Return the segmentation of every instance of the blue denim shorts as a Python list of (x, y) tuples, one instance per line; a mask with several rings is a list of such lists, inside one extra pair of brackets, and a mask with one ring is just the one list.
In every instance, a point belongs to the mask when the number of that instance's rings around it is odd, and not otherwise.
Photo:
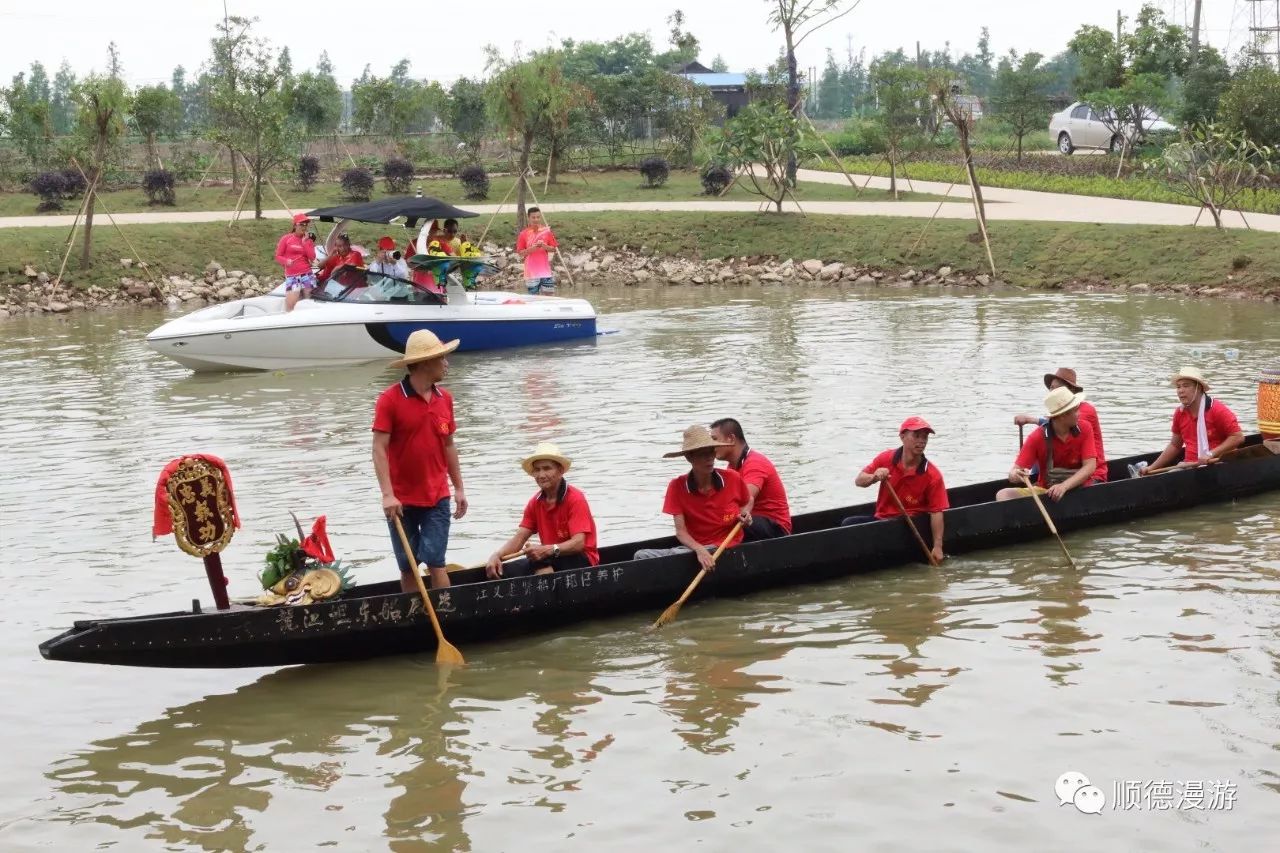
[(552, 276), (535, 279), (526, 279), (526, 288), (529, 295), (537, 295), (540, 293), (545, 293), (550, 294), (555, 292), (555, 280)]
[(317, 279), (315, 273), (311, 272), (285, 277), (285, 288), (286, 292), (298, 289), (308, 290), (316, 288), (317, 284)]
[[(404, 505), (402, 509), (402, 523), (418, 564), (424, 563), (430, 568), (442, 568), (446, 565), (445, 558), (451, 520), (451, 499), (446, 497), (435, 505), (427, 507)], [(413, 570), (406, 558), (394, 522), (388, 520), (388, 526), (396, 559), (401, 572), (407, 574)]]

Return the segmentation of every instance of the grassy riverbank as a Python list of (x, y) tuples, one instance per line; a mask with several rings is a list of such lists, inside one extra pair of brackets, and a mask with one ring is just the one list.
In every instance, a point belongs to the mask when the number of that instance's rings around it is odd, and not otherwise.
[[(687, 201), (706, 199), (698, 175), (690, 171), (673, 171), (663, 187), (645, 188), (638, 171), (618, 171), (562, 174), (559, 183), (547, 185), (534, 178), (533, 192), (540, 202)], [(104, 208), (114, 213), (153, 211), (234, 211), (241, 193), (226, 186), (178, 186), (175, 206), (150, 206), (143, 191), (137, 187), (100, 193)], [(453, 177), (415, 180), (409, 192), (415, 194), (420, 186), (425, 195), (441, 198), (464, 208), (471, 204), (497, 204), (507, 198), (515, 179), (511, 176), (493, 176), (487, 200), (467, 202), (460, 182)], [(275, 186), (287, 206), (294, 210), (309, 210), (347, 202), (337, 183), (318, 184), (306, 193), (281, 182)], [(853, 200), (854, 194), (849, 186), (805, 183), (796, 190), (800, 201)], [(0, 216), (37, 216), (38, 197), (28, 193), (0, 193)], [(285, 206), (268, 187), (264, 187), (263, 209), (280, 209)], [(886, 191), (868, 189), (861, 194), (861, 200), (874, 201), (892, 200)], [(760, 199), (737, 186), (723, 198), (738, 201)], [(374, 200), (397, 194), (387, 192), (384, 181), (377, 180), (373, 194)], [(919, 201), (940, 200), (941, 196), (903, 193), (903, 200)], [(80, 204), (78, 199), (47, 215), (74, 214)], [(252, 197), (248, 197), (244, 206), (252, 216)]]
[[(557, 215), (552, 222), (567, 253), (592, 245), (637, 249), (651, 254), (704, 259), (740, 256), (773, 256), (800, 260), (811, 258), (899, 270), (951, 266), (958, 272), (984, 273), (987, 262), (981, 244), (971, 240), (971, 222), (936, 221), (916, 254), (906, 256), (924, 223), (913, 219), (800, 215), (671, 213), (663, 214), (592, 213)], [(992, 226), (993, 250), (1000, 278), (1018, 285), (1052, 288), (1076, 282), (1239, 288), (1258, 294), (1280, 293), (1280, 238), (1273, 234), (1234, 230), (1223, 233), (1207, 228), (999, 222)], [(198, 274), (210, 260), (260, 275), (279, 275), (271, 254), (283, 228), (280, 222), (246, 222), (229, 229), (224, 223), (124, 226), (125, 234), (156, 273)], [(53, 273), (57, 270), (67, 229), (25, 228), (7, 232), (0, 275), (5, 283), (20, 283), (24, 264)], [(70, 260), (68, 279), (81, 286), (92, 284), (114, 286), (123, 273), (118, 258), (138, 258), (115, 230), (105, 225), (95, 231), (97, 265), (87, 274), (77, 271), (77, 254)], [(488, 239), (497, 243), (512, 241), (514, 217), (498, 217)], [(359, 226), (352, 232), (366, 242), (383, 232), (376, 226)]]

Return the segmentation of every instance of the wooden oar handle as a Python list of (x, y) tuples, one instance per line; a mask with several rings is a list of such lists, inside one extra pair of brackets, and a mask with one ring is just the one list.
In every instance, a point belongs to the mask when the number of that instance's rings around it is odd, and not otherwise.
[(712, 561), (715, 562), (722, 553), (728, 546), (730, 541), (741, 531), (743, 522), (739, 521), (734, 526), (712, 555)]
[(882, 484), (886, 487), (912, 533), (925, 555), (928, 563), (933, 566), (937, 566), (938, 562), (935, 558), (931, 550), (924, 541), (919, 531), (912, 520), (899, 496), (889, 480), (885, 479)]

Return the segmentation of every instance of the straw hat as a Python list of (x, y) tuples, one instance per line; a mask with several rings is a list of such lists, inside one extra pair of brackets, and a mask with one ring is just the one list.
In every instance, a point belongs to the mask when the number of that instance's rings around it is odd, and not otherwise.
[(1084, 389), (1077, 383), (1077, 375), (1073, 368), (1058, 368), (1055, 373), (1046, 373), (1043, 378), (1044, 384), (1047, 389), (1051, 387), (1051, 383), (1055, 379), (1062, 381), (1073, 393), (1081, 393)]
[(1184, 379), (1190, 380), (1199, 384), (1204, 392), (1208, 392), (1210, 388), (1209, 384), (1202, 374), (1197, 368), (1189, 366), (1183, 366), (1171, 379), (1171, 384), (1176, 386), (1178, 381)]
[(663, 458), (676, 458), (695, 451), (722, 446), (732, 446), (727, 442), (719, 442), (713, 438), (708, 427), (700, 424), (690, 426), (684, 430), (682, 447), (680, 450), (663, 454)]
[(521, 461), (521, 465), (527, 474), (533, 475), (533, 464), (539, 460), (548, 460), (558, 463), (566, 473), (571, 468), (572, 460), (561, 453), (557, 445), (549, 442), (542, 442), (537, 445), (531, 454), (526, 457)]
[(438, 358), (454, 351), (460, 344), (460, 340), (456, 339), (444, 344), (434, 333), (425, 329), (421, 329), (412, 333), (407, 340), (404, 357), (390, 363), (390, 367), (401, 368), (414, 363)]
[(1074, 393), (1066, 387), (1060, 387), (1052, 390), (1045, 398), (1044, 404), (1049, 417), (1053, 418), (1066, 414), (1079, 407), (1086, 400), (1083, 392)]

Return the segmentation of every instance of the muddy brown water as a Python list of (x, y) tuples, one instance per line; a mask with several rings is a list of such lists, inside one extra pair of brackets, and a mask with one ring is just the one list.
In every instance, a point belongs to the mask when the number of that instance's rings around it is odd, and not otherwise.
[[(291, 530), (287, 510), (328, 515), (332, 543), (362, 581), (395, 577), (368, 454), (373, 398), (397, 375), (380, 365), (299, 373), (195, 376), (149, 352), (141, 340), (162, 314), (135, 312), (12, 321), (0, 326), (5, 392), (0, 408), (0, 544), (6, 584), (0, 602), (1, 849), (360, 850), (766, 849), (869, 850), (1266, 849), (1280, 834), (1280, 535), (1274, 495), (1072, 534), (1069, 547), (1083, 571), (1070, 574), (1049, 540), (812, 586), (686, 606), (669, 631), (645, 635), (640, 617), (594, 621), (556, 633), (467, 648), (468, 668), (442, 676), (429, 656), (284, 670), (162, 671), (43, 662), (35, 646), (79, 618), (175, 610), (208, 593), (199, 562), (150, 537), (150, 496), (160, 467), (179, 452), (215, 452), (229, 462), (245, 524), (224, 556), (234, 595), (248, 595), (273, 534)], [(554, 439), (576, 460), (571, 479), (588, 493), (606, 543), (667, 532), (661, 493), (680, 465), (660, 458), (688, 423), (733, 414), (782, 471), (797, 512), (869, 499), (851, 480), (909, 414), (924, 414), (938, 430), (929, 452), (952, 486), (1002, 475), (1017, 448), (1012, 413), (1037, 410), (1044, 371), (1074, 365), (1099, 409), (1111, 456), (1158, 448), (1175, 402), (1164, 378), (1182, 362), (1199, 364), (1251, 430), (1257, 369), (1280, 360), (1280, 310), (1268, 305), (1097, 295), (984, 294), (913, 290), (857, 295), (815, 291), (603, 288), (590, 292), (611, 334), (585, 345), (456, 356), (451, 373), (471, 514), (455, 526), (450, 559), (482, 559), (510, 532), (533, 485), (516, 461), (537, 440)], [(1059, 803), (1054, 783), (1066, 770), (1084, 773), (1107, 799), (1098, 816)], [(1143, 808), (1116, 808), (1117, 783), (1145, 783)], [(1159, 809), (1163, 781), (1178, 801)]]

